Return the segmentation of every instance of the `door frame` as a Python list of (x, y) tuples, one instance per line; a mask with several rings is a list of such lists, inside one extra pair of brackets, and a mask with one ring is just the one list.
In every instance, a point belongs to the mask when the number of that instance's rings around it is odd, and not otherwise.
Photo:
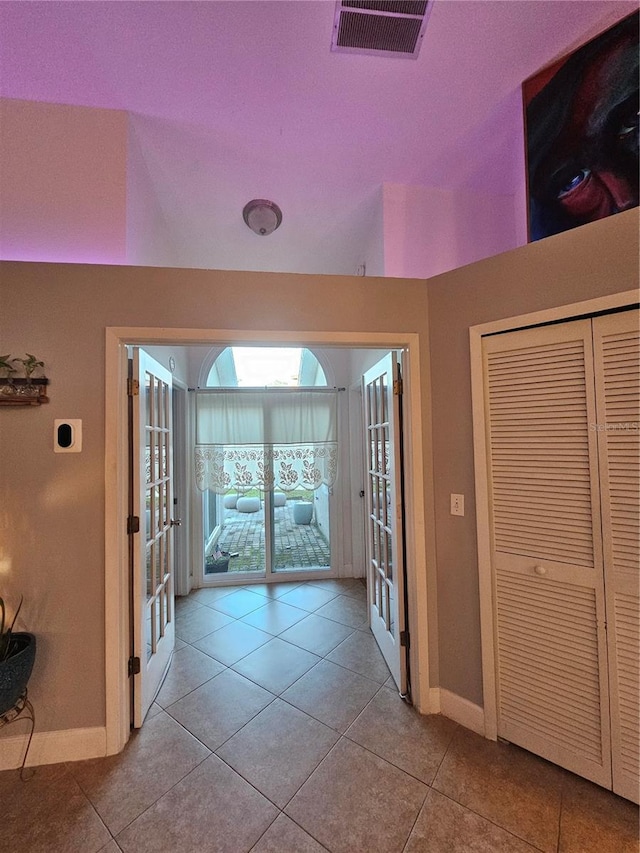
[(484, 717), (484, 734), (487, 739), (497, 740), (497, 706), (495, 617), (492, 584), (490, 529), (490, 506), (486, 422), (486, 399), (483, 374), (482, 341), (483, 337), (494, 334), (518, 330), (533, 326), (573, 320), (601, 312), (606, 312), (631, 306), (638, 303), (638, 291), (626, 291), (620, 293), (490, 322), (470, 327), (470, 347), (475, 493), (478, 560)]
[(114, 754), (122, 750), (129, 737), (129, 693), (126, 663), (129, 652), (129, 587), (126, 526), (128, 477), (127, 448), (126, 345), (180, 345), (283, 344), (305, 346), (321, 345), (346, 348), (401, 349), (406, 353), (405, 387), (407, 404), (404, 422), (407, 542), (409, 621), (412, 626), (411, 660), (414, 704), (421, 713), (431, 713), (429, 666), (429, 612), (432, 607), (426, 577), (435, 573), (433, 490), (430, 423), (423, 414), (422, 387), (429, 388), (428, 376), (421, 375), (421, 361), (428, 372), (428, 350), (421, 354), (419, 337), (417, 333), (273, 331), (128, 327), (105, 327), (105, 683), (106, 705), (106, 754)]
[[(189, 570), (191, 549), (189, 532), (191, 519), (191, 510), (189, 505), (190, 483), (189, 471), (186, 464), (186, 438), (190, 425), (190, 416), (188, 402), (187, 385), (173, 377), (172, 388), (173, 410), (173, 426), (174, 504), (177, 508), (175, 512), (181, 520), (181, 526), (175, 528), (174, 551), (174, 582), (176, 595), (187, 595), (192, 587)], [(181, 473), (176, 477), (176, 469)]]

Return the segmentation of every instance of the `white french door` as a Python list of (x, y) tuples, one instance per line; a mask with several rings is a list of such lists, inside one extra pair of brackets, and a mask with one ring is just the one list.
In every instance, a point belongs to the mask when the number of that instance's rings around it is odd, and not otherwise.
[(366, 492), (367, 510), (367, 582), (371, 629), (401, 694), (407, 694), (406, 637), (406, 622), (404, 576), (403, 516), (400, 393), (401, 384), (400, 367), (395, 353), (391, 352), (363, 375), (367, 484)]
[(171, 660), (175, 636), (174, 609), (173, 553), (172, 418), (172, 385), (171, 374), (141, 349), (133, 347), (133, 366), (130, 392), (132, 403), (132, 461), (131, 526), (132, 548), (132, 653), (130, 670), (133, 680), (132, 718), (134, 727), (140, 727), (161, 685)]

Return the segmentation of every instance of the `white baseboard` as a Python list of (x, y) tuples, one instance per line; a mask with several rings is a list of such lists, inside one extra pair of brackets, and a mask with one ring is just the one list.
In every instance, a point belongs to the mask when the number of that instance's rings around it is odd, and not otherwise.
[(443, 688), (430, 688), (430, 698), (432, 713), (440, 713), (474, 732), (483, 736), (485, 735), (485, 724), (483, 708)]
[(440, 688), (429, 688), (429, 713), (436, 714), (441, 713), (440, 694)]
[[(27, 759), (27, 766), (34, 766), (102, 757), (106, 756), (106, 728), (96, 727), (39, 733), (35, 731)], [(443, 688), (430, 688), (429, 693), (430, 713), (440, 713), (472, 731), (484, 736), (484, 712), (481, 707)], [(0, 738), (0, 771), (14, 769), (20, 767), (27, 744), (27, 733)]]
[[(106, 729), (102, 727), (88, 728), (34, 733), (27, 759), (27, 766), (34, 766), (101, 757), (106, 756)], [(20, 768), (27, 747), (28, 731), (24, 734), (7, 736), (0, 739), (0, 771)]]

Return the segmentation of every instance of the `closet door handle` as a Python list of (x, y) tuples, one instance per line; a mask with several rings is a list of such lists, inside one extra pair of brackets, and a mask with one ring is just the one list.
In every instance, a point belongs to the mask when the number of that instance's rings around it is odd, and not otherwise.
[(541, 565), (537, 565), (534, 569), (535, 573), (540, 576), (543, 576), (547, 574), (547, 568)]

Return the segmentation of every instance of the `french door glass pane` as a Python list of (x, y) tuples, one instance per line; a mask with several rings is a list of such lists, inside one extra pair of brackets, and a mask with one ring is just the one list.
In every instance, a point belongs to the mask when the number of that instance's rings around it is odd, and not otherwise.
[(289, 493), (273, 492), (273, 557), (272, 572), (293, 571), (303, 569), (328, 569), (330, 565), (330, 514), (329, 510), (330, 496), (329, 489), (324, 485), (314, 491), (299, 490)]
[[(242, 495), (232, 492), (222, 496), (210, 491), (203, 492), (204, 575), (206, 580), (226, 580), (229, 575), (281, 573), (309, 569), (330, 569), (330, 495), (328, 487), (322, 486), (314, 492), (300, 489), (286, 493), (280, 491), (260, 492), (253, 490)], [(267, 551), (271, 541), (272, 555)], [(267, 536), (269, 524), (271, 535)]]
[(240, 495), (234, 491), (220, 496), (211, 491), (203, 492), (204, 551), (205, 555), (204, 575), (207, 580), (228, 578), (228, 574), (265, 573), (266, 565), (264, 496), (259, 490), (254, 489)]
[(151, 608), (147, 607), (146, 611), (145, 628), (145, 643), (144, 647), (146, 651), (146, 660), (149, 661), (153, 653), (152, 632), (152, 623), (151, 619), (152, 613)]
[(151, 591), (153, 588), (153, 562), (155, 554), (155, 545), (152, 543), (147, 545), (146, 554), (146, 584), (147, 598), (151, 595)]

